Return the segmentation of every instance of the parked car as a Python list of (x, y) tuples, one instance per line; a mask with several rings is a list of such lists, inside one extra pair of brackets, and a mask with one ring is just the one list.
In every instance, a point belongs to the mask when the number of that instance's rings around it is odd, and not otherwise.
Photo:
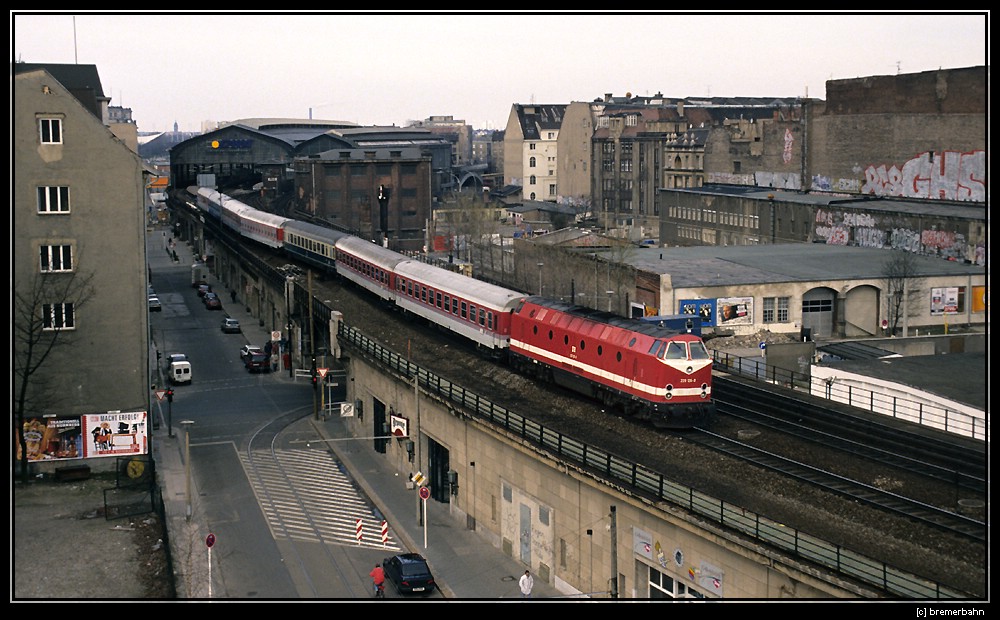
[(208, 284), (200, 284), (198, 287), (197, 293), (199, 297), (204, 297), (207, 293), (212, 292), (212, 287)]
[(148, 310), (152, 312), (155, 311), (161, 311), (162, 307), (161, 303), (159, 299), (156, 295), (148, 295)]
[(222, 320), (221, 325), (221, 331), (224, 333), (241, 333), (241, 327), (238, 320), (230, 317), (227, 317)]
[(222, 304), (220, 299), (216, 293), (212, 292), (209, 292), (204, 295), (203, 301), (207, 309), (212, 310), (222, 310)]
[(246, 344), (241, 348), (240, 353), (240, 358), (245, 362), (248, 356), (252, 354), (263, 354), (263, 350), (258, 346), (250, 344)]
[(386, 578), (400, 594), (408, 593), (427, 594), (433, 592), (436, 587), (434, 578), (425, 560), (419, 553), (405, 553), (386, 558), (383, 562), (383, 568)]
[(271, 370), (270, 357), (262, 352), (260, 353), (253, 353), (245, 359), (245, 363), (246, 367), (249, 372), (268, 372)]

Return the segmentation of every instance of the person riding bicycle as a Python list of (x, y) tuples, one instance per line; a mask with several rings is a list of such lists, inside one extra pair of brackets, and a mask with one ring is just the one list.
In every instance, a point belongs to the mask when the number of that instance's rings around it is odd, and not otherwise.
[(385, 578), (383, 569), (380, 564), (377, 563), (369, 575), (373, 580), (373, 586), (377, 595), (382, 590)]

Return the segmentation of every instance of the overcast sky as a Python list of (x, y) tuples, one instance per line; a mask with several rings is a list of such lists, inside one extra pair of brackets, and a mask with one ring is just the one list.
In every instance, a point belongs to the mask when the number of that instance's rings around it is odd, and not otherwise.
[(512, 103), (560, 104), (593, 100), (607, 93), (685, 97), (704, 96), (825, 97), (826, 80), (989, 65), (988, 12), (903, 14), (843, 13), (733, 15), (721, 13), (569, 14), (401, 14), (95, 13), (28, 13), (11, 11), (12, 62), (95, 64), (111, 104), (130, 108), (140, 132), (168, 131), (177, 121), (180, 131), (200, 131), (203, 123), (254, 117), (300, 117), (339, 120), (366, 125), (402, 125), (436, 115), (449, 115), (480, 128), (505, 128)]

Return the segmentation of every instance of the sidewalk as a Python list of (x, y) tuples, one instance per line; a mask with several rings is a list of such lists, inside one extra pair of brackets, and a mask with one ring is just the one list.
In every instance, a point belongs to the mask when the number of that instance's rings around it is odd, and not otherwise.
[[(382, 458), (363, 442), (328, 442), (332, 452), (383, 516), (405, 550), (422, 554), (428, 561), (443, 597), (454, 600), (501, 599), (522, 602), (518, 581), (526, 567), (518, 561), (506, 555), (474, 531), (467, 529), (464, 517), (450, 515), (450, 505), (427, 499), (426, 533), (418, 518), (417, 491), (406, 487), (404, 483), (406, 472), (397, 472)], [(197, 505), (193, 506), (190, 522), (186, 517), (187, 507), (185, 491), (186, 477), (182, 455), (184, 447), (182, 429), (175, 428), (174, 437), (170, 438), (165, 424), (155, 431), (153, 449), (158, 473), (162, 482), (172, 554), (174, 558), (189, 557), (191, 544), (204, 547), (204, 540), (191, 533), (200, 531), (196, 524), (200, 517)], [(228, 289), (210, 273), (208, 280), (223, 300), (223, 314), (236, 318), (250, 343), (261, 344), (270, 338), (270, 332), (248, 313), (243, 303), (229, 303)], [(307, 420), (323, 439), (350, 437), (350, 431), (339, 417), (330, 416), (325, 419)], [(194, 259), (188, 243), (178, 241), (175, 248), (180, 262), (176, 264), (162, 249), (150, 253), (150, 261), (154, 269), (160, 264), (191, 266)], [(179, 598), (208, 598), (208, 585), (197, 579), (179, 579), (177, 585)], [(536, 574), (532, 596), (535, 602), (547, 599), (565, 601), (574, 599), (558, 592), (553, 585), (541, 582)], [(276, 381), (293, 382), (286, 371), (272, 374)], [(159, 228), (152, 234), (159, 237)]]

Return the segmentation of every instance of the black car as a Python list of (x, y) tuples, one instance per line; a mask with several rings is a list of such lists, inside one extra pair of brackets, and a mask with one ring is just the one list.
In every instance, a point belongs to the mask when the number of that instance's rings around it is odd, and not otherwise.
[(398, 593), (402, 594), (407, 593), (428, 594), (434, 591), (436, 587), (434, 578), (425, 560), (419, 553), (405, 553), (386, 558), (383, 562), (383, 568), (387, 582), (391, 582)]
[(245, 363), (246, 367), (249, 372), (269, 372), (271, 369), (270, 356), (263, 353), (253, 353), (245, 358)]

